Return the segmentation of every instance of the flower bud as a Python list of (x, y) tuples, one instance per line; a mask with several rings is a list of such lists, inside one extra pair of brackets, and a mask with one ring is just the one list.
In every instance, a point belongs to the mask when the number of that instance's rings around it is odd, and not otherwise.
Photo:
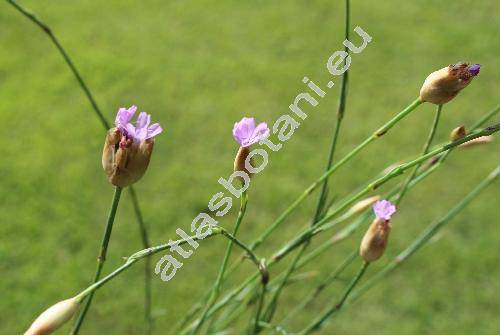
[(453, 64), (432, 73), (427, 77), (420, 91), (420, 100), (438, 105), (446, 103), (453, 99), (462, 89), (469, 85), (473, 78), (479, 74), (480, 68), (480, 64), (474, 64), (470, 65), (466, 63), (456, 63), (458, 64)]
[(245, 162), (250, 152), (250, 146), (269, 136), (270, 131), (266, 123), (262, 122), (256, 126), (254, 118), (244, 118), (238, 122), (236, 122), (233, 128), (233, 136), (240, 146), (234, 161), (234, 171), (242, 171), (246, 173), (251, 177), (251, 173), (245, 168)]
[(120, 141), (116, 141), (117, 136), (121, 136), (121, 131), (117, 128), (113, 128), (108, 131), (103, 149), (102, 162), (104, 170), (108, 176), (108, 180), (115, 186), (126, 187), (138, 181), (144, 174), (148, 166), (153, 149), (154, 143), (154, 139), (149, 139), (139, 142), (127, 139), (124, 136)]
[(154, 137), (162, 132), (161, 126), (157, 123), (150, 126), (151, 115), (141, 112), (137, 120), (136, 126), (132, 125), (130, 121), (138, 107), (133, 106), (128, 109), (120, 108), (116, 117), (115, 123), (117, 127), (109, 130), (105, 140), (102, 157), (102, 164), (109, 181), (115, 186), (126, 187), (138, 181), (144, 174), (148, 166), (154, 146)]
[(353, 205), (349, 210), (348, 209), (347, 215), (353, 215), (362, 212), (371, 206), (376, 202), (380, 200), (380, 196), (376, 195), (362, 200)]
[(463, 125), (458, 127), (454, 128), (450, 134), (450, 139), (451, 141), (455, 141), (464, 137), (465, 135), (466, 137), (466, 131), (464, 126)]
[(459, 147), (464, 148), (468, 148), (491, 143), (493, 140), (493, 136), (489, 135), (485, 136), (482, 136), (471, 140), (460, 145)]
[(70, 320), (79, 308), (79, 302), (74, 298), (61, 301), (47, 309), (33, 322), (31, 326), (23, 335), (47, 335), (52, 333), (59, 328), (69, 320)]
[(363, 237), (360, 247), (360, 254), (363, 259), (367, 262), (372, 262), (378, 260), (384, 253), (386, 248), (390, 230), (390, 222), (376, 217)]
[(367, 262), (372, 262), (378, 260), (384, 253), (386, 248), (390, 230), (390, 222), (391, 216), (396, 212), (396, 208), (390, 201), (385, 200), (374, 202), (373, 209), (376, 217), (363, 237), (360, 247), (360, 256)]

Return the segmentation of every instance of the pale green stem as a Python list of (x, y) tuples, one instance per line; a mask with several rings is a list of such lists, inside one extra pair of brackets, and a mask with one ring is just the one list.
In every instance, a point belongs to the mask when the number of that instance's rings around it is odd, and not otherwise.
[[(103, 127), (106, 131), (110, 128), (110, 124), (102, 112), (83, 78), (66, 51), (61, 44), (48, 25), (40, 20), (35, 14), (27, 10), (21, 6), (14, 0), (5, 0), (23, 15), (40, 28), (43, 32), (47, 34), (54, 45), (71, 71), (92, 107), (95, 113)], [(152, 326), (151, 309), (151, 296), (150, 283), (151, 279), (150, 272), (150, 261), (146, 261), (145, 268), (145, 302), (146, 334), (150, 334)], [(132, 200), (137, 221), (141, 230), (143, 241), (143, 247), (148, 248), (149, 244), (144, 243), (144, 234), (146, 234), (145, 226), (142, 219), (142, 216), (137, 197), (135, 194), (133, 186), (129, 186), (129, 190), (132, 195), (133, 192)]]
[(364, 262), (359, 271), (356, 275), (352, 280), (342, 296), (342, 297), (338, 303), (334, 305), (329, 307), (315, 320), (312, 323), (299, 333), (299, 335), (307, 335), (319, 330), (331, 316), (337, 312), (342, 308), (344, 303), (361, 278), (362, 278), (370, 262)]
[(427, 243), (441, 228), (447, 224), (473, 200), (488, 186), (492, 184), (500, 174), (500, 166), (498, 166), (475, 188), (444, 216), (440, 219), (426, 228), (419, 237), (416, 238), (412, 243), (381, 270), (357, 290), (353, 294), (349, 302), (351, 302), (357, 299), (369, 289), (378, 283), (388, 274), (399, 266)]
[(326, 276), (324, 280), (299, 304), (296, 308), (286, 315), (286, 317), (279, 323), (283, 325), (290, 320), (300, 311), (309, 305), (312, 301), (318, 297), (320, 293), (324, 290), (339, 277), (346, 268), (357, 258), (358, 254), (358, 250), (356, 250), (350, 254), (336, 269)]
[[(122, 187), (116, 186), (110, 210), (108, 216), (108, 218), (100, 248), (99, 254), (97, 260), (97, 266), (93, 281), (95, 283), (99, 281), (106, 257), (108, 247), (112, 232), (113, 225), (119, 202), (122, 190)], [(94, 293), (91, 293), (86, 300), (81, 312), (78, 316), (76, 321), (71, 331), (71, 334), (76, 335), (79, 331), (85, 319), (87, 313), (91, 305), (93, 299)]]
[[(204, 323), (206, 319), (208, 311), (213, 305), (219, 296), (222, 285), (225, 272), (227, 268), (228, 262), (232, 252), (233, 246), (233, 241), (229, 241), (219, 272), (218, 276), (209, 298), (204, 308), (201, 316), (198, 323), (191, 333), (191, 335), (195, 334), (200, 330)], [(233, 234), (235, 237), (239, 229), (241, 223), (245, 214), (248, 200), (247, 194), (248, 193), (244, 192), (241, 197), (240, 202), (240, 208), (235, 225), (233, 232)]]
[[(500, 130), (500, 124), (495, 125), (472, 133), (458, 140), (442, 145), (426, 154), (408, 162), (400, 165), (385, 175), (377, 179), (355, 195), (347, 200), (338, 208), (317, 223), (315, 229), (328, 222), (331, 218), (344, 210), (358, 200), (364, 195), (370, 191), (377, 188), (392, 179), (400, 175), (410, 168), (421, 162), (425, 161), (434, 156), (452, 149), (459, 145), (478, 137), (490, 135)], [(246, 288), (245, 287), (258, 277), (258, 273), (255, 273), (239, 286), (232, 291), (222, 300), (214, 305), (214, 306), (208, 313), (208, 317), (222, 308), (237, 295)], [(275, 260), (272, 258), (268, 265), (268, 269), (275, 264)], [(281, 259), (294, 249), (289, 249), (278, 259)]]
[(264, 302), (266, 290), (266, 284), (263, 284), (262, 286), (261, 284), (262, 290), (260, 294), (257, 306), (256, 315), (254, 320), (254, 324), (253, 331), (251, 334), (257, 334), (260, 332), (260, 328), (259, 324), (262, 310)]
[[(328, 171), (332, 165), (338, 139), (339, 138), (340, 130), (345, 113), (348, 87), (348, 69), (342, 75), (341, 80), (341, 84), (338, 108), (337, 111), (337, 118), (334, 132), (328, 158), (327, 165), (325, 170)], [(327, 177), (323, 182), (314, 218), (313, 223), (317, 221), (321, 215), (327, 197), (328, 181)], [(350, 0), (345, 0), (345, 20), (344, 39), (349, 41), (350, 23)], [(349, 49), (346, 45), (343, 50), (349, 55)], [(344, 64), (345, 66), (348, 60), (344, 60)]]
[[(188, 243), (188, 238), (179, 240), (141, 250), (129, 256), (124, 264), (108, 275), (80, 292), (76, 297), (79, 301), (83, 301), (83, 299), (94, 292), (119, 274), (133, 265), (137, 261), (166, 250), (170, 250), (172, 245), (176, 245), (180, 246)], [(205, 240), (214, 236), (221, 235), (231, 240), (236, 245), (241, 248), (248, 254), (249, 258), (258, 268), (260, 265), (259, 259), (251, 249), (231, 234), (221, 227), (213, 227), (210, 233), (202, 238), (195, 235), (189, 237), (194, 241), (198, 241)], [(257, 274), (261, 272), (260, 268)]]
[[(153, 321), (151, 313), (152, 296), (151, 291), (152, 268), (151, 267), (151, 258), (146, 258), (144, 264), (144, 315), (146, 327), (145, 335), (149, 335), (152, 333), (153, 325)], [(142, 213), (140, 209), (138, 199), (134, 188), (130, 187), (129, 190), (134, 211), (139, 227), (143, 248), (146, 249), (150, 247), (151, 245), (148, 234), (146, 225), (143, 219)]]
[(341, 159), (305, 190), (263, 233), (251, 244), (251, 248), (254, 249), (261, 245), (268, 236), (277, 229), (294, 210), (316, 189), (320, 186), (325, 179), (326, 179), (341, 167), (352, 159), (371, 143), (385, 134), (395, 125), (419, 106), (423, 103), (418, 97), (417, 99), (381, 127), (345, 156)]
[[(440, 118), (441, 113), (443, 105), (438, 105), (436, 109), (436, 113), (431, 128), (430, 132), (422, 150), (422, 154), (426, 154), (428, 151), (431, 145), (435, 135)], [(398, 207), (402, 200), (405, 195), (409, 185), (416, 175), (418, 171), (422, 164), (422, 163), (416, 165), (411, 173), (402, 186), (398, 196), (395, 202), (396, 207)]]
[[(331, 168), (336, 148), (345, 111), (348, 83), (348, 71), (345, 71), (342, 76), (341, 83), (341, 88), (337, 116), (337, 120), (330, 149), (325, 174)], [(265, 321), (270, 322), (275, 314), (278, 304), (278, 300), (282, 291), (290, 277), (294, 271), (297, 264), (304, 254), (310, 242), (305, 242), (300, 250), (288, 268), (282, 282), (281, 282), (271, 298), (265, 313)], [(323, 213), (324, 206), (327, 199), (328, 181), (330, 177), (326, 177), (323, 181), (316, 209), (311, 225), (313, 225), (319, 220)], [(345, 23), (344, 36), (345, 40), (349, 40), (350, 22), (350, 4), (349, 0), (345, 0)], [(347, 46), (345, 46), (344, 50), (348, 55), (349, 51)], [(344, 65), (348, 62), (344, 59)]]
[(48, 35), (52, 42), (59, 52), (75, 77), (78, 83), (88, 99), (92, 106), (94, 111), (98, 117), (101, 123), (106, 130), (110, 128), (110, 125), (100, 110), (96, 102), (86, 84), (69, 56), (56, 37), (53, 33), (49, 26), (40, 20), (34, 13), (30, 12), (21, 6), (14, 0), (5, 0), (9, 3), (15, 8), (22, 14), (34, 23), (40, 28)]

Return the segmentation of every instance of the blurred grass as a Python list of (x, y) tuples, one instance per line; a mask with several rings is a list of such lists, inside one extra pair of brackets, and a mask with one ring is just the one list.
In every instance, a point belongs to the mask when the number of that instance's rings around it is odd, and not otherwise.
[[(304, 88), (301, 79), (306, 75), (322, 87), (330, 78), (324, 64), (331, 53), (342, 48), (343, 3), (330, 1), (258, 2), (217, 1), (149, 2), (120, 1), (90, 2), (21, 1), (50, 25), (77, 64), (107, 117), (111, 119), (118, 107), (136, 104), (164, 126), (165, 134), (159, 137), (148, 173), (136, 186), (154, 244), (173, 238), (177, 227), (188, 229), (190, 222), (220, 188), (216, 179), (229, 175), (237, 147), (230, 134), (234, 121), (249, 115), (272, 123)], [(3, 1), (0, 6), (0, 115), (3, 121), (0, 152), (0, 334), (19, 334), (43, 308), (84, 288), (91, 278), (112, 192), (99, 165), (104, 132), (78, 85), (45, 35)], [(498, 103), (498, 16), (498, 5), (493, 2), (453, 1), (389, 2), (355, 1), (352, 5), (352, 25), (359, 25), (373, 37), (372, 43), (352, 61), (347, 113), (337, 157), (346, 153), (366, 135), (415, 98), (425, 75), (438, 68), (460, 60), (482, 63), (482, 74), (445, 109), (436, 141), (445, 141), (453, 126), (470, 124)], [(500, 306), (498, 204), (498, 185), (494, 185), (469, 207), (430, 245), (357, 304), (341, 315), (322, 333), (362, 334), (377, 328), (384, 334), (498, 334)], [(339, 89), (332, 89), (278, 154), (271, 155), (269, 167), (253, 180), (248, 213), (240, 235), (247, 242), (257, 235), (324, 169)], [(499, 163), (499, 143), (452, 155), (446, 166), (409, 194), (400, 210), (387, 254), (394, 255), (436, 216), (444, 213)], [(226, 241), (213, 240), (203, 244), (169, 283), (153, 278), (156, 333), (164, 334), (214, 280)], [(393, 162), (419, 152), (432, 120), (432, 106), (424, 106), (332, 179), (331, 195), (344, 196)], [(82, 334), (139, 334), (142, 330), (142, 268), (140, 264), (99, 291)], [(106, 266), (108, 272), (141, 245), (128, 194), (121, 203)], [(266, 256), (310, 219), (316, 199), (314, 195), (260, 251)], [(308, 267), (327, 273), (358, 243), (361, 232)], [(284, 294), (278, 317), (295, 305), (313, 285), (315, 280), (295, 285)], [(297, 326), (315, 316), (327, 300), (337, 296), (342, 286), (336, 285), (318, 302), (294, 319)], [(253, 270), (248, 265), (233, 279), (234, 284)], [(220, 224), (230, 226), (236, 214), (235, 208)]]

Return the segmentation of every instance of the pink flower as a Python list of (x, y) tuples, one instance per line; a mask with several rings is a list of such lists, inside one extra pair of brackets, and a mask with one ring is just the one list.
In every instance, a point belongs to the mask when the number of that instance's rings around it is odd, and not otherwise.
[(120, 130), (127, 139), (135, 140), (139, 142), (145, 140), (152, 138), (162, 132), (162, 129), (159, 123), (157, 123), (150, 125), (151, 120), (151, 116), (145, 112), (141, 112), (139, 115), (135, 126), (132, 124), (130, 122), (137, 109), (136, 105), (129, 108), (120, 108), (117, 113), (116, 117), (115, 122), (116, 127)]
[(242, 147), (247, 147), (262, 140), (269, 136), (270, 131), (265, 121), (255, 126), (255, 118), (248, 118), (244, 117), (240, 122), (235, 123), (233, 130), (233, 135), (235, 139), (240, 145)]
[(389, 221), (394, 213), (396, 212), (396, 207), (390, 201), (386, 200), (382, 200), (374, 203), (373, 208), (374, 213), (377, 217), (386, 221)]

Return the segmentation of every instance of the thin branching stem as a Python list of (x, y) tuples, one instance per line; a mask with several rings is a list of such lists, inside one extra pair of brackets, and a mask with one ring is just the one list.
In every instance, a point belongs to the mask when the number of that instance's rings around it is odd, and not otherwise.
[(124, 264), (109, 274), (80, 292), (76, 297), (80, 301), (81, 301), (121, 273), (132, 266), (133, 264), (142, 259), (146, 258), (163, 251), (170, 250), (172, 246), (180, 246), (186, 244), (189, 240), (198, 241), (205, 240), (219, 235), (229, 239), (235, 243), (239, 247), (243, 249), (248, 254), (249, 258), (259, 269), (260, 274), (260, 263), (259, 259), (253, 251), (246, 245), (231, 234), (221, 227), (213, 227), (207, 235), (202, 237), (201, 236), (193, 235), (186, 239), (182, 239), (170, 242), (169, 243), (151, 247), (146, 249), (140, 250), (129, 256)]
[(357, 290), (353, 294), (348, 302), (350, 303), (354, 301), (379, 282), (387, 275), (398, 267), (420, 249), (441, 229), (447, 224), (473, 200), (488, 186), (492, 184), (500, 174), (500, 166), (497, 166), (492, 172), (443, 217), (430, 225), (405, 249), (400, 253), (382, 269)]
[[(23, 15), (39, 27), (42, 31), (46, 33), (60, 54), (77, 81), (81, 89), (84, 93), (86, 97), (104, 129), (107, 130), (110, 128), (110, 124), (100, 109), (92, 93), (74, 63), (49, 26), (38, 18), (35, 14), (25, 9), (14, 0), (5, 0)], [(152, 330), (151, 303), (151, 269), (150, 261), (145, 261), (145, 302), (146, 334), (150, 334)], [(134, 210), (141, 234), (144, 248), (148, 248), (149, 246), (145, 224), (142, 218), (142, 215), (137, 196), (132, 185), (128, 190), (131, 194)]]
[[(116, 186), (106, 225), (97, 260), (97, 266), (93, 281), (94, 284), (99, 281), (104, 264), (107, 255), (107, 251), (113, 228), (115, 217), (120, 199), (122, 190), (122, 187)], [(87, 298), (81, 311), (71, 331), (71, 334), (78, 334), (93, 300), (94, 292), (92, 292)]]
[(290, 321), (299, 312), (306, 307), (319, 296), (321, 292), (322, 292), (342, 274), (345, 269), (356, 259), (359, 251), (355, 250), (334, 270), (328, 274), (312, 292), (305, 298), (302, 301), (298, 306), (289, 313), (287, 313), (286, 317), (279, 323), (283, 325)]
[[(342, 123), (345, 113), (345, 109), (347, 96), (348, 80), (348, 69), (342, 74), (341, 83), (341, 87), (336, 122), (335, 129), (332, 137), (332, 141), (328, 156), (327, 165), (325, 169), (325, 174), (331, 168), (336, 149)], [(270, 322), (275, 314), (278, 304), (278, 300), (283, 289), (309, 245), (309, 240), (303, 244), (303, 246), (289, 266), (282, 281), (278, 286), (269, 302), (265, 315), (265, 321)], [(311, 225), (313, 225), (320, 219), (324, 212), (325, 203), (327, 202), (327, 195), (329, 176), (323, 180), (315, 212)], [(349, 0), (345, 0), (345, 23), (344, 36), (345, 40), (349, 40), (350, 22), (350, 4)], [(347, 46), (345, 46), (344, 50), (348, 55), (349, 51)], [(346, 65), (347, 60), (344, 60), (344, 65)]]
[(327, 321), (331, 316), (341, 310), (343, 306), (349, 295), (358, 283), (363, 276), (366, 270), (370, 263), (365, 261), (358, 272), (352, 280), (344, 292), (339, 302), (329, 307), (315, 320), (312, 323), (299, 333), (299, 335), (307, 335), (319, 330)]
[[(145, 334), (149, 335), (153, 332), (152, 304), (151, 282), (152, 280), (152, 271), (151, 258), (146, 258), (144, 262), (144, 315), (146, 328)], [(150, 247), (151, 245), (145, 221), (144, 221), (141, 210), (139, 206), (139, 202), (134, 188), (129, 187), (129, 191), (132, 204), (134, 211), (138, 224), (143, 248), (146, 249)]]
[[(208, 311), (213, 305), (218, 298), (221, 290), (226, 269), (227, 269), (228, 262), (232, 252), (234, 240), (230, 240), (227, 247), (216, 281), (209, 297), (206, 303), (199, 321), (194, 329), (192, 330), (191, 335), (195, 334), (200, 330), (204, 323), (206, 319)], [(248, 201), (248, 197), (247, 192), (244, 192), (240, 199), (240, 207), (236, 222), (233, 230), (233, 234), (235, 237), (246, 212), (247, 205)]]
[(407, 116), (424, 102), (418, 98), (387, 122), (341, 159), (307, 188), (264, 232), (251, 244), (252, 249), (254, 249), (261, 245), (267, 237), (275, 231), (285, 220), (291, 213), (295, 211), (302, 202), (315, 190), (321, 185), (323, 181), (356, 156), (371, 143), (385, 134), (394, 126), (404, 118)]
[[(436, 108), (436, 112), (429, 134), (422, 150), (422, 154), (426, 154), (428, 152), (434, 138), (439, 122), (443, 105), (438, 105)], [(408, 187), (411, 182), (415, 177), (418, 171), (422, 164), (422, 163), (416, 165), (411, 173), (404, 183), (395, 201), (396, 208), (399, 206), (408, 189)]]
[[(441, 145), (425, 154), (406, 163), (400, 165), (369, 184), (363, 189), (353, 196), (343, 202), (338, 208), (318, 222), (314, 229), (315, 229), (328, 222), (335, 216), (346, 209), (355, 202), (359, 200), (363, 196), (370, 191), (376, 189), (390, 180), (402, 174), (407, 170), (422, 162), (426, 161), (430, 158), (452, 149), (464, 143), (476, 138), (483, 136), (490, 135), (500, 130), (500, 124), (496, 124), (479, 131), (475, 131), (464, 137), (458, 140)], [(229, 302), (240, 293), (251, 283), (258, 277), (258, 273), (254, 273), (236, 288), (231, 291), (208, 312), (209, 317), (224, 307)], [(283, 252), (281, 257), (276, 259), (272, 258), (267, 266), (269, 270), (275, 263), (283, 258), (291, 252), (295, 248), (289, 248)], [(189, 325), (187, 329), (192, 328)], [(183, 335), (185, 332), (181, 332)]]

